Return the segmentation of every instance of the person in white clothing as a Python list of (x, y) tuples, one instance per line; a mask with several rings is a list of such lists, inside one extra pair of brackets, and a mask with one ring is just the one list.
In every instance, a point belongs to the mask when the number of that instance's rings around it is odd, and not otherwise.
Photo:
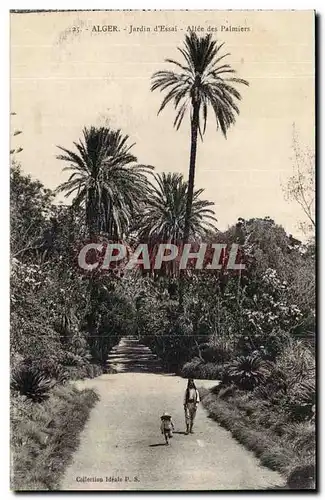
[(200, 401), (199, 393), (196, 387), (193, 379), (189, 379), (188, 382), (187, 388), (185, 392), (184, 401), (185, 420), (186, 426), (186, 434), (193, 433), (193, 426), (195, 418), (198, 405)]

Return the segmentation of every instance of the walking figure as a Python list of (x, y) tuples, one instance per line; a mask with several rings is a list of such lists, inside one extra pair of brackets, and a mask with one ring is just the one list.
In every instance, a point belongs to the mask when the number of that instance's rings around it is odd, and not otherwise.
[(161, 433), (164, 435), (166, 444), (167, 446), (169, 443), (169, 438), (173, 438), (174, 423), (173, 423), (171, 415), (169, 413), (165, 412), (161, 417)]
[(186, 434), (193, 433), (193, 426), (195, 418), (198, 405), (200, 401), (199, 393), (196, 387), (193, 379), (189, 379), (188, 382), (187, 388), (185, 392), (184, 403), (185, 418), (186, 426)]

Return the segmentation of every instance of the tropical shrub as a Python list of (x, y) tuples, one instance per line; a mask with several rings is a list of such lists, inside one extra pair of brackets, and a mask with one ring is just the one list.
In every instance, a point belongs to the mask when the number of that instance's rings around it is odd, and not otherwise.
[(310, 463), (310, 464), (298, 466), (292, 470), (287, 480), (287, 488), (294, 490), (315, 489), (316, 475), (316, 468), (314, 463)]
[(31, 370), (35, 370), (40, 372), (44, 374), (47, 378), (53, 380), (59, 384), (63, 384), (67, 381), (69, 377), (65, 367), (57, 363), (56, 360), (50, 358), (46, 359), (40, 359), (26, 358), (20, 363), (27, 367)]
[(201, 358), (202, 357), (204, 361), (209, 362), (222, 364), (228, 361), (233, 357), (235, 349), (234, 340), (229, 337), (222, 337), (212, 338), (208, 344), (202, 344), (200, 347)]
[(309, 380), (305, 380), (301, 382), (295, 383), (291, 386), (288, 392), (286, 406), (291, 415), (294, 420), (302, 420), (311, 419), (313, 416), (313, 408), (315, 404), (316, 400), (316, 394), (315, 379), (311, 379)]
[(16, 391), (25, 396), (37, 402), (43, 401), (45, 399), (49, 396), (49, 391), (55, 386), (55, 381), (52, 380), (46, 377), (45, 373), (38, 369), (31, 367), (24, 365), (14, 371), (12, 375), (11, 384), (11, 388)]
[(235, 384), (239, 388), (246, 390), (251, 390), (265, 382), (270, 371), (270, 367), (264, 360), (257, 356), (240, 356), (225, 369), (222, 380), (223, 384), (229, 385), (231, 383)]
[(198, 358), (194, 358), (189, 362), (185, 363), (182, 368), (180, 373), (182, 377), (187, 378), (203, 379), (212, 380), (219, 380), (222, 375), (224, 367), (223, 365), (219, 365), (215, 363), (207, 363)]
[(312, 378), (315, 374), (315, 357), (311, 348), (302, 340), (291, 339), (284, 344), (281, 354), (277, 358), (277, 366), (286, 374), (288, 379), (294, 381), (301, 381)]

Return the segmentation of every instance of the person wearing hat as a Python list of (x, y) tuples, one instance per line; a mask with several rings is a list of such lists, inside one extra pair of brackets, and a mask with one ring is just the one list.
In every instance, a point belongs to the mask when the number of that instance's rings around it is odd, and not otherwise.
[(199, 393), (196, 387), (193, 379), (188, 379), (188, 383), (187, 388), (185, 392), (184, 403), (185, 418), (186, 428), (186, 434), (193, 433), (193, 426), (195, 418), (198, 405), (200, 401)]
[(160, 417), (161, 419), (161, 433), (164, 434), (166, 445), (170, 444), (169, 443), (168, 439), (173, 437), (173, 434), (174, 426), (171, 415), (167, 412), (166, 412)]

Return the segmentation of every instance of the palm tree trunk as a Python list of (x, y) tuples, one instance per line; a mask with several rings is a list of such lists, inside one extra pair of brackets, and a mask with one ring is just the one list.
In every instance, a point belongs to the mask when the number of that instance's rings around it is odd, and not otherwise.
[(96, 213), (95, 194), (93, 189), (89, 189), (89, 197), (86, 208), (86, 221), (88, 229), (88, 235), (91, 242), (95, 242), (95, 240), (98, 235), (98, 216), (100, 215)]
[[(192, 208), (194, 187), (195, 175), (196, 160), (197, 148), (197, 142), (199, 123), (199, 103), (192, 101), (192, 105), (193, 113), (191, 123), (191, 142), (190, 159), (188, 181), (187, 196), (185, 217), (184, 226), (183, 242), (183, 246), (189, 241), (190, 227), (190, 223)], [(185, 271), (183, 268), (180, 272), (179, 297), (179, 306), (181, 310), (183, 308), (184, 286), (184, 279)]]
[[(96, 305), (97, 287), (95, 277), (90, 275), (88, 281), (88, 286), (89, 302), (87, 314), (87, 318), (88, 332), (91, 344), (92, 346), (94, 341), (93, 339), (96, 333), (96, 311), (97, 303)], [(93, 243), (97, 242), (98, 234), (98, 218), (99, 214), (96, 212), (95, 195), (94, 191), (91, 187), (89, 190), (89, 197), (86, 209), (86, 217), (88, 229), (88, 233), (89, 241)]]
[(183, 244), (188, 243), (189, 238), (190, 226), (190, 222), (192, 207), (194, 187), (195, 175), (196, 158), (197, 150), (197, 143), (199, 120), (199, 103), (193, 103), (193, 114), (191, 122), (191, 144), (190, 159), (188, 179), (187, 199), (186, 208), (184, 228)]

